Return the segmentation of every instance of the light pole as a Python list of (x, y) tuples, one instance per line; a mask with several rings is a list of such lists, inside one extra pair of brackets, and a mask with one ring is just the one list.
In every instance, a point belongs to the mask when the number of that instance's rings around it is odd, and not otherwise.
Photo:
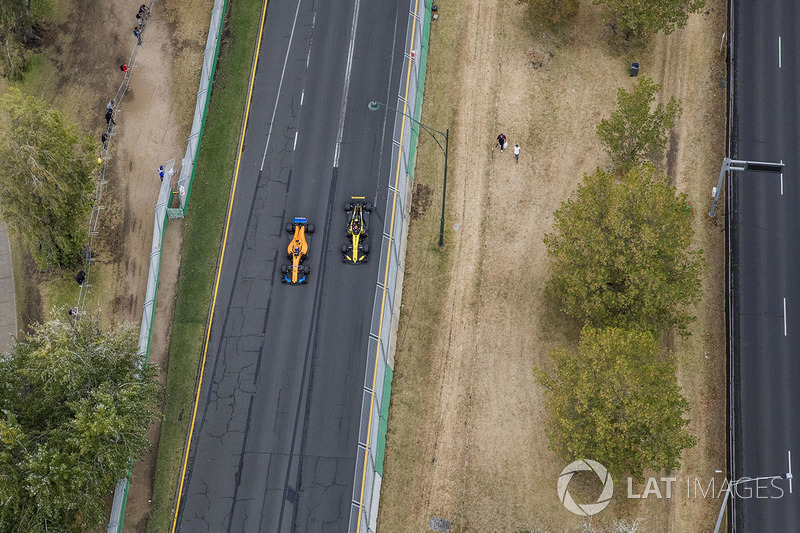
[[(372, 99), (367, 106), (370, 111), (377, 111), (381, 106), (392, 110), (405, 116), (410, 119), (430, 134), (444, 155), (444, 171), (443, 184), (442, 207), (440, 226), (440, 232), (438, 246), (442, 247), (444, 243), (443, 237), (445, 216), (446, 196), (447, 165), (448, 161), (449, 133), (449, 128), (444, 132), (438, 131), (423, 124), (408, 114), (386, 104)], [(437, 137), (433, 134), (438, 134), (444, 136), (445, 145), (443, 148)]]
[(708, 214), (710, 218), (715, 218), (717, 204), (720, 197), (725, 174), (726, 171), (745, 171), (745, 170), (766, 172), (781, 173), (781, 188), (783, 181), (783, 171), (784, 165), (782, 161), (779, 163), (739, 160), (735, 160), (725, 157), (719, 176), (717, 186), (711, 189), (713, 198), (712, 206)]
[(714, 533), (719, 533), (720, 528), (724, 514), (725, 509), (729, 498), (734, 486), (743, 483), (755, 481), (765, 480), (786, 479), (790, 480), (790, 486), (793, 473), (789, 472), (783, 475), (768, 476), (752, 478), (745, 477), (729, 482), (720, 510), (717, 521), (715, 526)]

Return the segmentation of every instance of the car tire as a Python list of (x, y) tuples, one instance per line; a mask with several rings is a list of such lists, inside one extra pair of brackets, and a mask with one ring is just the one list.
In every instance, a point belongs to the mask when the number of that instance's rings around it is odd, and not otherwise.
[(286, 229), (287, 233), (292, 233), (294, 230), (293, 223), (287, 223)]
[(363, 252), (366, 254), (370, 253), (369, 252), (369, 244), (367, 243), (366, 242), (363, 246)]
[(369, 259), (369, 255), (365, 253), (365, 254), (362, 260), (362, 263), (367, 263)]
[(351, 211), (353, 208), (352, 204), (349, 202), (345, 202), (344, 205), (344, 210), (347, 212)]
[(364, 209), (365, 211), (370, 212), (372, 211), (373, 207), (370, 203), (366, 203), (368, 204), (365, 204)]
[(348, 252), (348, 246), (347, 244), (343, 244), (341, 248), (342, 253), (345, 254)]
[(286, 265), (282, 265), (280, 268), (280, 272), (283, 274), (286, 274), (288, 270)]
[(306, 233), (311, 234), (313, 233), (315, 228), (314, 224), (307, 224), (306, 227)]

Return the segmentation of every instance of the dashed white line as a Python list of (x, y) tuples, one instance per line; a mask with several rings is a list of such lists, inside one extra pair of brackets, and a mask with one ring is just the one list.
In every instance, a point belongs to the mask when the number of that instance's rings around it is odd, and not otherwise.
[(293, 151), (295, 151), (297, 143), (298, 131), (296, 131), (295, 134), (294, 138)]
[(302, 90), (301, 95), (300, 107), (301, 105), (302, 107), (304, 100), (304, 90)]
[(277, 93), (269, 126), (267, 138), (260, 168), (260, 172), (263, 171), (265, 161), (268, 148), (270, 142), (273, 125), (274, 125), (278, 102), (281, 94), (282, 84), (284, 80), (287, 63), (293, 40), (293, 36), (295, 31), (300, 5), (302, 0), (298, 0), (293, 22), (287, 46), (286, 53), (282, 70)]
[(782, 62), (781, 43), (781, 38), (779, 35), (778, 40), (779, 64), (779, 68), (783, 67), (782, 66)]
[(786, 307), (786, 299), (784, 296), (783, 301), (783, 309), (784, 329), (784, 336), (787, 336), (787, 328)]

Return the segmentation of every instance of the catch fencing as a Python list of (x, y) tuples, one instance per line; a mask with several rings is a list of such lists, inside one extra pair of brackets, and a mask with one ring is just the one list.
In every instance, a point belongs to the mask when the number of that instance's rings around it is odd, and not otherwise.
[(420, 116), (424, 87), (432, 6), (429, 0), (411, 0), (406, 38), (401, 89), (394, 106), (398, 112), (387, 111), (395, 116), (393, 138), (392, 167), (382, 239), (381, 256), (369, 337), (355, 473), (349, 528), (349, 533), (364, 533), (376, 530), (376, 526), (382, 478), (389, 402), (394, 362), (394, 353), (404, 272), (406, 239), (408, 230), (414, 169), (419, 131), (416, 121)]

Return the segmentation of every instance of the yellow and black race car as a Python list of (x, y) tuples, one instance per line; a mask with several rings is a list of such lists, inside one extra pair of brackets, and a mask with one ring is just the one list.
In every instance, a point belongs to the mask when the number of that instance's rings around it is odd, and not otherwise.
[(293, 235), (292, 239), (287, 248), (287, 255), (291, 265), (281, 265), (282, 282), (294, 285), (307, 283), (307, 277), (310, 272), (310, 267), (300, 264), (307, 260), (308, 256), (308, 243), (306, 239), (306, 234), (311, 234), (314, 230), (314, 225), (309, 223), (305, 217), (295, 217), (292, 222), (287, 224), (286, 230)]
[(347, 243), (342, 245), (343, 262), (354, 264), (364, 263), (368, 261), (369, 255), (368, 232), (369, 214), (372, 210), (371, 204), (367, 203), (364, 197), (353, 196), (344, 206), (348, 219), (347, 224), (346, 235)]

